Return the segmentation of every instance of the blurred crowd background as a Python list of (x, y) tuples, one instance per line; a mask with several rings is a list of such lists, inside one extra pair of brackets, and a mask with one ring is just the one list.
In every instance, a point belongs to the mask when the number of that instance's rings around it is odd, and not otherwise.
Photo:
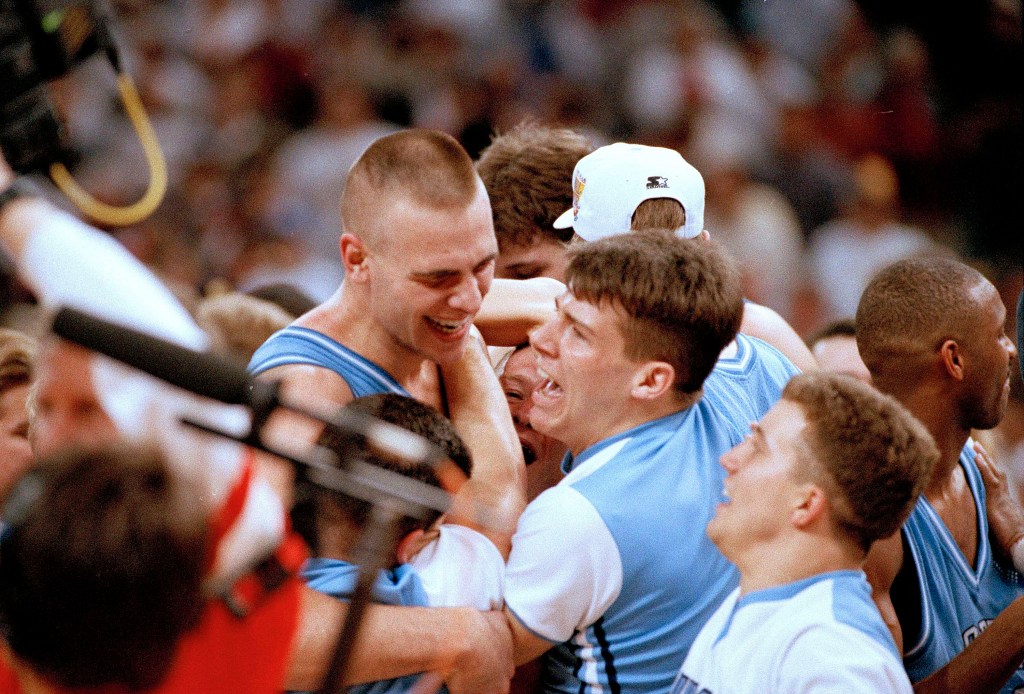
[[(240, 288), (277, 279), (293, 281), (318, 300), (337, 287), (338, 199), (348, 167), (372, 139), (398, 128), (417, 125), (451, 132), (476, 156), (496, 133), (527, 119), (576, 128), (598, 145), (623, 140), (676, 147), (704, 173), (708, 185), (706, 227), (744, 264), (749, 297), (773, 306), (804, 335), (830, 319), (853, 313), (865, 275), (889, 258), (938, 243), (977, 262), (1010, 294), (1020, 283), (1022, 169), (1021, 126), (1021, 10), (1019, 0), (982, 0), (943, 8), (917, 1), (889, 3), (872, 0), (521, 0), (121, 0), (113, 3), (128, 69), (135, 77), (169, 163), (171, 190), (158, 215), (118, 235), (143, 259), (187, 292), (218, 278)], [(120, 112), (108, 65), (98, 58), (63, 82), (59, 95), (82, 163), (76, 174), (88, 189), (109, 200), (132, 201), (146, 186), (145, 164), (134, 133)]]
[[(134, 75), (169, 163), (170, 193), (155, 216), (116, 235), (188, 298), (222, 285), (245, 289), (275, 281), (292, 282), (318, 301), (334, 291), (340, 278), (338, 201), (347, 169), (370, 141), (395, 129), (417, 125), (452, 132), (475, 158), (493, 136), (524, 120), (568, 126), (586, 134), (596, 146), (622, 140), (675, 147), (702, 171), (707, 181), (706, 228), (743, 263), (749, 297), (776, 309), (806, 336), (831, 319), (851, 315), (868, 274), (893, 258), (931, 248), (945, 248), (974, 262), (1002, 289), (1010, 307), (1021, 287), (1022, 186), (1021, 0), (983, 0), (952, 4), (869, 0), (116, 0), (113, 5), (127, 68)], [(95, 58), (60, 83), (58, 94), (80, 162), (76, 175), (86, 188), (106, 200), (131, 202), (145, 189), (147, 177), (141, 146), (120, 110), (109, 65)]]

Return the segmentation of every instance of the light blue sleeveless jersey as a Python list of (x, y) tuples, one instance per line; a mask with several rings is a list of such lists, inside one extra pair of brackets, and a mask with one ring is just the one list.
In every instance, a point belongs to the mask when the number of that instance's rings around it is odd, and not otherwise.
[[(970, 440), (962, 452), (959, 460), (975, 500), (979, 538), (975, 567), (969, 564), (943, 522), (924, 496), (919, 499), (904, 526), (903, 531), (916, 566), (921, 597), (921, 633), (916, 635), (904, 634), (904, 664), (912, 681), (920, 681), (944, 665), (965, 648), (1016, 597), (1024, 594), (1024, 576), (998, 564), (992, 554), (987, 517), (984, 486), (975, 462), (975, 455)], [(1007, 694), (1024, 688), (1024, 664), (1001, 691)]]
[(629, 439), (609, 463), (571, 485), (594, 506), (614, 538), (622, 563), (622, 588), (617, 598), (599, 620), (548, 653), (542, 690), (549, 692), (667, 692), (697, 633), (738, 583), (738, 572), (706, 536), (705, 528), (722, 496), (725, 473), (718, 461), (780, 397), (782, 389), (797, 369), (779, 352), (762, 341), (742, 335), (737, 337), (738, 351), (734, 357), (721, 359), (705, 383), (703, 398), (694, 406), (602, 441), (574, 459), (568, 454), (562, 466), (567, 472), (615, 443)]
[(248, 371), (255, 376), (274, 367), (293, 364), (313, 365), (331, 369), (347, 383), (355, 398), (378, 393), (392, 393), (409, 396), (408, 392), (388, 373), (381, 367), (320, 332), (297, 326), (289, 326), (275, 333), (256, 350), (248, 366)]

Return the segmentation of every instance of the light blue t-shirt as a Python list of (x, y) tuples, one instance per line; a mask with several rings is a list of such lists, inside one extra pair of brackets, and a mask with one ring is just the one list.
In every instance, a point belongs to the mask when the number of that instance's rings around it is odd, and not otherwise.
[[(324, 558), (312, 558), (305, 563), (300, 574), (309, 587), (342, 600), (349, 600), (354, 594), (358, 577), (359, 567), (346, 561)], [(427, 596), (415, 571), (409, 565), (401, 564), (394, 568), (380, 572), (373, 586), (373, 600), (381, 604), (414, 606), (428, 606)], [(352, 686), (346, 690), (353, 694), (397, 694), (410, 691), (419, 679), (417, 675)]]

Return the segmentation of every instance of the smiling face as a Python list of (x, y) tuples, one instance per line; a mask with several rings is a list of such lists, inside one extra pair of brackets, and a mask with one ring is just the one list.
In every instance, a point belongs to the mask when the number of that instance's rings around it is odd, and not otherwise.
[(557, 299), (557, 315), (531, 334), (531, 345), (538, 354), (537, 366), (544, 383), (534, 392), (530, 423), (539, 432), (563, 441), (575, 455), (598, 442), (644, 421), (642, 416), (638, 421), (631, 393), (645, 363), (631, 360), (625, 355), (626, 345), (619, 322), (627, 319), (623, 311), (607, 301), (598, 305), (575, 298), (570, 292)]
[(477, 196), (466, 209), (431, 209), (400, 198), (386, 208), (378, 223), (380, 231), (365, 248), (370, 311), (376, 321), (398, 347), (442, 364), (458, 359), (465, 348), (472, 322), (491, 284), (497, 250), (486, 193), (480, 185)]
[(807, 421), (800, 405), (781, 399), (757, 424), (751, 425), (751, 432), (742, 442), (722, 456), (720, 463), (727, 473), (724, 485), (725, 501), (717, 507), (716, 514), (707, 527), (707, 534), (727, 558), (739, 565), (748, 548), (775, 540), (790, 527), (790, 517), (793, 510), (801, 505), (807, 487), (806, 476), (801, 476), (802, 456), (806, 455), (807, 444), (804, 438)]
[(537, 353), (531, 348), (527, 347), (518, 350), (509, 357), (499, 379), (503, 389), (523, 452), (526, 465), (527, 481), (527, 497), (529, 501), (562, 478), (560, 464), (567, 447), (560, 441), (540, 433), (531, 426), (529, 418), (533, 407), (532, 393), (544, 383), (537, 368)]

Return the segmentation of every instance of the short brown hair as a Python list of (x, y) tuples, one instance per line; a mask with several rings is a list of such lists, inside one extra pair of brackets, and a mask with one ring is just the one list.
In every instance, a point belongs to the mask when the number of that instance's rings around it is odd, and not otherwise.
[(618, 235), (573, 247), (573, 255), (567, 271), (567, 282), (574, 296), (593, 303), (612, 302), (624, 310), (629, 319), (622, 325), (627, 357), (634, 359), (654, 359), (670, 363), (676, 371), (675, 389), (685, 394), (698, 391), (715, 364), (722, 349), (734, 339), (742, 320), (743, 305), (740, 278), (735, 264), (713, 243), (696, 243), (676, 237), (672, 231), (651, 231), (647, 233)]
[(195, 503), (196, 491), (167, 467), (164, 457), (155, 450), (122, 444), (88, 451), (69, 449), (40, 461), (11, 497), (21, 494), (25, 506), (3, 543), (0, 565), (0, 614), (6, 640), (15, 654), (42, 675), (67, 688), (120, 684), (134, 690), (153, 688), (167, 675), (180, 636), (198, 623), (204, 604), (201, 587), (207, 540), (205, 517)]
[(832, 516), (838, 529), (855, 542), (866, 552), (874, 541), (889, 536), (897, 530), (906, 518), (928, 480), (932, 468), (939, 457), (939, 451), (929, 431), (897, 400), (850, 376), (817, 372), (794, 376), (783, 390), (782, 398), (800, 406), (809, 425), (804, 436), (810, 453), (809, 477), (825, 488), (830, 500)]
[(490, 197), (496, 237), (501, 249), (511, 246), (529, 246), (539, 236), (565, 243), (572, 238), (572, 229), (555, 229), (552, 224), (564, 212), (572, 207), (572, 176), (576, 163), (594, 149), (587, 138), (572, 130), (525, 122), (518, 125), (509, 132), (497, 135), (481, 154), (476, 166)]
[(679, 229), (684, 226), (686, 219), (686, 213), (683, 205), (676, 200), (669, 198), (653, 198), (642, 201), (632, 214), (630, 231), (645, 231), (653, 229)]
[(944, 257), (928, 257), (902, 260), (885, 267), (874, 276), (862, 294), (856, 314), (856, 333), (858, 349), (873, 378), (893, 365), (903, 369), (911, 360), (936, 350), (946, 339), (962, 339), (977, 323), (977, 301), (972, 299), (972, 290), (988, 280), (976, 270), (952, 258)]
[(463, 209), (473, 201), (478, 191), (479, 180), (470, 157), (455, 138), (444, 133), (425, 129), (409, 129), (382, 137), (372, 143), (353, 165), (347, 177), (341, 200), (341, 216), (345, 231), (356, 234), (365, 233), (369, 226), (368, 221), (373, 215), (372, 208), (388, 205), (394, 197), (401, 196), (431, 209)]

